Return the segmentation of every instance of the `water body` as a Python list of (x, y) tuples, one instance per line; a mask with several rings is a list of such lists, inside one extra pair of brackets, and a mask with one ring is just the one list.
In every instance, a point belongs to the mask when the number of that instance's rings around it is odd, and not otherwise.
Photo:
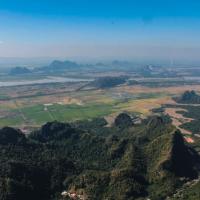
[(29, 80), (13, 81), (0, 81), (0, 87), (16, 86), (25, 85), (41, 84), (50, 83), (57, 83), (74, 82), (85, 82), (92, 81), (92, 79), (84, 79), (76, 78), (54, 77), (47, 77), (47, 78), (35, 80), (30, 80), (29, 82)]

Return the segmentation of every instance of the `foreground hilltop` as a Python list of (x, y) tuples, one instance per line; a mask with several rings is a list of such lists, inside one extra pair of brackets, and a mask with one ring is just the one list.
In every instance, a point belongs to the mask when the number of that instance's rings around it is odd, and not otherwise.
[[(66, 199), (105, 200), (131, 200), (136, 199), (140, 200), (148, 198), (158, 200), (170, 198), (186, 183), (198, 178), (200, 161), (199, 156), (192, 148), (186, 145), (180, 132), (171, 125), (171, 120), (166, 116), (153, 116), (145, 120), (139, 125), (130, 122), (130, 118), (124, 115), (116, 118), (115, 125), (107, 128), (105, 119), (97, 119), (90, 121), (82, 121), (71, 124), (67, 123), (51, 122), (46, 124), (36, 131), (31, 133), (27, 138), (18, 130), (6, 127), (0, 130), (0, 160), (1, 164), (0, 173), (0, 200), (21, 200), (25, 199), (34, 200)], [(120, 125), (120, 123), (127, 124), (127, 126)]]

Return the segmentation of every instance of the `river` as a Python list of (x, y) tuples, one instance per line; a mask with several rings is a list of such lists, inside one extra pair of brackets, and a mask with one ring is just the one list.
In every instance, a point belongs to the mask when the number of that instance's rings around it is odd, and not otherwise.
[(57, 83), (74, 82), (83, 82), (92, 81), (92, 79), (87, 79), (75, 78), (61, 77), (57, 77), (49, 76), (49, 77), (41, 79), (33, 80), (28, 80), (12, 81), (0, 81), (0, 87), (16, 86), (25, 85), (41, 84), (50, 83)]

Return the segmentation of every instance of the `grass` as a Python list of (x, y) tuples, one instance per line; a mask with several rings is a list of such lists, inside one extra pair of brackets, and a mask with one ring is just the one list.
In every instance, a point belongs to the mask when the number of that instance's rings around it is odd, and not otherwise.
[(32, 117), (30, 116), (34, 113), (43, 112), (44, 110), (44, 105), (39, 105), (41, 104), (38, 105), (27, 107), (22, 108), (21, 110), (25, 116), (26, 115), (28, 117)]
[(75, 105), (71, 105), (65, 106), (67, 105), (54, 105), (49, 107), (48, 109), (50, 113), (54, 116), (56, 120), (65, 121), (70, 121), (80, 119), (85, 119), (103, 116), (109, 114), (112, 110), (112, 105), (108, 104), (90, 104), (88, 105), (83, 106)]
[[(17, 117), (1, 118), (0, 121), (0, 126), (15, 125), (21, 125), (26, 123), (22, 116), (24, 116), (24, 117), (28, 123), (35, 125), (40, 125), (46, 123), (46, 122), (55, 120), (62, 121), (72, 121), (77, 120), (88, 119), (97, 117), (101, 117), (110, 114), (112, 111), (112, 105), (110, 104), (89, 104), (84, 106), (76, 105), (65, 105), (53, 104), (52, 106), (48, 106), (47, 105), (46, 110), (44, 105), (36, 105), (28, 107), (23, 108), (18, 110), (22, 115)], [(14, 111), (17, 112), (17, 110)]]
[[(130, 96), (127, 92), (119, 94), (119, 90), (116, 94), (120, 96), (120, 98), (116, 98), (115, 91), (111, 90), (95, 90), (91, 91), (81, 91), (77, 93), (73, 93), (69, 96), (57, 97), (52, 97), (48, 96), (44, 98), (38, 97), (26, 98), (15, 101), (4, 102), (4, 104), (0, 111), (2, 111), (6, 109), (10, 117), (0, 118), (0, 126), (8, 125), (11, 126), (19, 125), (17, 126), (26, 125), (39, 126), (49, 121), (53, 121), (54, 120), (66, 122), (67, 121), (71, 121), (89, 119), (97, 117), (101, 117), (111, 115), (111, 114), (126, 111), (135, 113), (139, 113), (145, 116), (149, 114), (151, 109), (160, 106), (166, 99), (166, 94), (160, 93), (140, 93), (130, 94)], [(67, 97), (75, 99), (79, 102), (83, 103), (83, 105), (79, 105), (75, 102), (71, 102), (72, 104), (68, 104), (62, 105), (55, 103), (61, 101)], [(52, 105), (47, 106), (43, 105), (47, 102), (52, 102)], [(19, 114), (18, 118), (14, 117)]]
[(20, 116), (16, 116), (18, 117), (7, 118), (9, 117), (1, 118), (0, 121), (0, 127), (7, 126), (15, 126), (21, 124), (23, 123), (21, 122), (24, 122), (23, 118)]
[(115, 110), (127, 110), (131, 112), (136, 112), (141, 114), (145, 116), (149, 115), (151, 113), (151, 109), (159, 107), (165, 102), (168, 100), (168, 97), (163, 97), (159, 98), (151, 98), (135, 100), (131, 100), (126, 102), (120, 103), (115, 107)]

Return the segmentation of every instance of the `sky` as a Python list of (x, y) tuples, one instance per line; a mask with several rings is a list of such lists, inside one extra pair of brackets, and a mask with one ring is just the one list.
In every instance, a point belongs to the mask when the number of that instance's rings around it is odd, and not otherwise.
[(21, 58), (36, 57), (87, 58), (136, 59), (147, 59), (190, 60), (200, 60), (200, 0), (97, 0), (0, 0), (0, 57), (14, 57)]

